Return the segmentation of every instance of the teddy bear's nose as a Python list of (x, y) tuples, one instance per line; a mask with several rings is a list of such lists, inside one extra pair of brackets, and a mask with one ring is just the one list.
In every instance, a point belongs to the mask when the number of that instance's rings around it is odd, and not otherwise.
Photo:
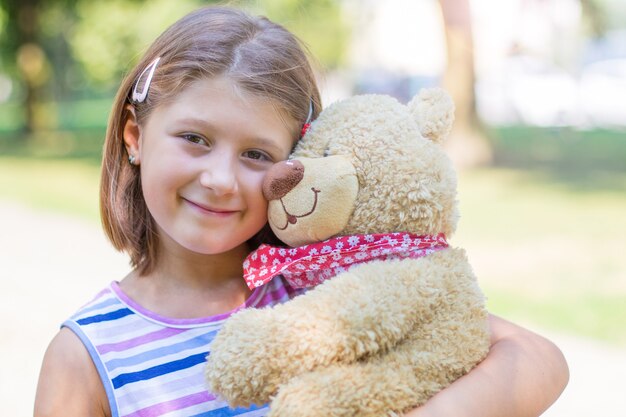
[(303, 179), (304, 173), (304, 165), (300, 162), (296, 160), (286, 160), (275, 164), (267, 173), (263, 182), (262, 189), (265, 198), (270, 201), (280, 199), (290, 191)]

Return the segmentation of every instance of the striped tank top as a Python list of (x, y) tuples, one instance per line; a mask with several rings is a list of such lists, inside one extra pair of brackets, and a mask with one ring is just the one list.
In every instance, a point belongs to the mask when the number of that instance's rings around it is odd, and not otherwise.
[(207, 391), (204, 379), (205, 359), (209, 351), (209, 345), (227, 318), (240, 309), (250, 307), (258, 308), (284, 302), (296, 295), (296, 291), (284, 283), (280, 276), (266, 285), (255, 289), (243, 305), (233, 311), (217, 316), (194, 319), (173, 319), (161, 316), (145, 309), (126, 296), (115, 281), (62, 325), (76, 333), (87, 349), (96, 367), (105, 389), (113, 417), (169, 417), (264, 416), (268, 411), (267, 406), (231, 409), (226, 403)]

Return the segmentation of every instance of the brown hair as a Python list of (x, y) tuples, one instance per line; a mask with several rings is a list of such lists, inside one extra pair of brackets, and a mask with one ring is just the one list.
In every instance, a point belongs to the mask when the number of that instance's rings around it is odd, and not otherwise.
[[(104, 146), (100, 190), (100, 209), (104, 230), (115, 248), (129, 254), (131, 263), (142, 275), (154, 268), (157, 252), (158, 238), (154, 221), (144, 201), (138, 167), (129, 164), (123, 138), (123, 131), (128, 114), (127, 105), (133, 103), (139, 124), (144, 123), (155, 108), (171, 100), (187, 86), (198, 79), (225, 75), (248, 93), (267, 98), (282, 114), (303, 124), (312, 105), (314, 119), (321, 109), (320, 97), (305, 49), (299, 40), (287, 30), (263, 17), (255, 17), (234, 9), (208, 7), (194, 11), (172, 25), (154, 41), (143, 57), (124, 79), (117, 93), (109, 120)], [(129, 99), (136, 83), (140, 89), (144, 89), (142, 71), (158, 57), (159, 61), (150, 84), (147, 98), (140, 104)], [(257, 245), (260, 239), (269, 239), (267, 227), (249, 242)], [(294, 142), (300, 135), (299, 128), (293, 131)]]

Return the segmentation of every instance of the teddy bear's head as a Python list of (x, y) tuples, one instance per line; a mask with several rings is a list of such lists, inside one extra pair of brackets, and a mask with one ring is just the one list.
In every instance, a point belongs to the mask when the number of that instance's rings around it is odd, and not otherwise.
[(406, 105), (386, 95), (368, 95), (356, 96), (335, 103), (323, 111), (298, 144), (289, 160), (277, 164), (268, 172), (263, 185), (264, 196), (270, 201), (268, 211), (270, 227), (280, 239), (291, 246), (298, 246), (342, 235), (401, 232), (409, 232), (422, 235), (444, 233), (448, 236), (454, 232), (458, 216), (456, 202), (456, 177), (450, 161), (441, 147), (441, 142), (449, 133), (453, 120), (454, 104), (442, 89), (424, 89)]

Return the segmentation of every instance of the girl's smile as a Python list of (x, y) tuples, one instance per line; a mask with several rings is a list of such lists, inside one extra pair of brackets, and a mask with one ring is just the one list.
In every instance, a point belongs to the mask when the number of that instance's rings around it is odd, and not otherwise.
[(226, 217), (237, 214), (241, 210), (233, 210), (220, 208), (196, 202), (186, 198), (181, 197), (183, 201), (187, 203), (191, 208), (204, 215), (211, 215), (221, 217)]

